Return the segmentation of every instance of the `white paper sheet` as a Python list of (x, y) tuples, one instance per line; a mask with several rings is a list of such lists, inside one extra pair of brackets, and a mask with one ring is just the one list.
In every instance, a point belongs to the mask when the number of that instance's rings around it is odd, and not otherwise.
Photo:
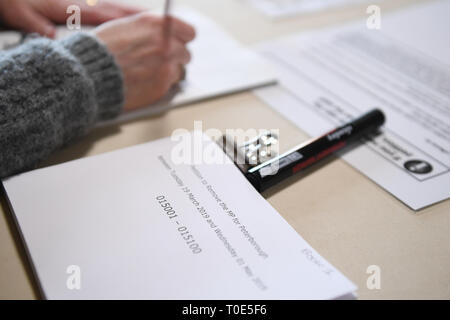
[[(159, 102), (146, 108), (124, 114), (117, 119), (100, 124), (108, 125), (160, 113), (175, 107), (220, 96), (234, 93), (272, 84), (276, 82), (275, 74), (268, 63), (256, 53), (242, 46), (213, 21), (197, 12), (186, 7), (181, 7), (174, 10), (174, 15), (193, 25), (196, 29), (197, 37), (189, 46), (192, 56), (192, 61), (187, 67), (187, 79)], [(20, 39), (20, 33), (0, 33), (0, 49), (15, 38)], [(63, 37), (73, 32), (64, 27), (60, 27), (58, 31), (58, 37)], [(90, 27), (83, 27), (82, 31), (90, 31)]]
[(384, 133), (354, 150), (343, 155), (345, 160), (413, 209), (419, 209), (450, 197), (450, 44), (449, 40), (450, 21), (448, 17), (450, 1), (442, 1), (415, 6), (391, 15), (383, 15), (381, 31), (367, 29), (365, 21), (347, 26), (308, 34), (295, 36), (264, 44), (259, 47), (261, 53), (277, 66), (281, 86), (256, 91), (257, 95), (282, 114), (312, 136), (318, 135), (374, 107), (378, 107), (384, 111), (387, 117)]
[[(306, 13), (323, 10), (330, 8), (347, 5), (368, 2), (369, 0), (242, 0), (247, 2), (266, 15), (272, 18), (279, 18), (296, 15), (302, 13)], [(377, 0), (371, 0), (371, 3), (377, 2)]]
[[(312, 299), (326, 299), (346, 296), (355, 290), (355, 286), (311, 248), (295, 231), (255, 190), (215, 143), (206, 138), (197, 145), (224, 160), (224, 164), (173, 164), (172, 149), (180, 144), (167, 138), (162, 140), (23, 174), (4, 181), (4, 186), (45, 296), (50, 299)], [(71, 274), (66, 273), (68, 266), (77, 266), (81, 272), (80, 290), (71, 290), (66, 285)], [(164, 197), (175, 211), (168, 215), (160, 203), (160, 196)], [(190, 247), (192, 239), (202, 251), (195, 253)]]

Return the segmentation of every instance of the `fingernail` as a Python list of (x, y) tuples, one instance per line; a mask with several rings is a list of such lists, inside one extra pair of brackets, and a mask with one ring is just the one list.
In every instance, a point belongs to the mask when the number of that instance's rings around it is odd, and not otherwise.
[(46, 26), (44, 29), (44, 34), (45, 36), (50, 38), (54, 38), (56, 33), (56, 29), (52, 26)]

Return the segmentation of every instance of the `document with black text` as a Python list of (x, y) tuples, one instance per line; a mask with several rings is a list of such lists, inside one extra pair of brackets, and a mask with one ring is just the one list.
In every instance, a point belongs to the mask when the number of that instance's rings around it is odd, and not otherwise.
[(296, 35), (262, 44), (257, 48), (278, 70), (279, 86), (254, 91), (259, 97), (311, 136), (317, 136), (375, 107), (383, 110), (387, 118), (387, 122), (381, 134), (367, 138), (364, 145), (342, 154), (346, 161), (413, 209), (417, 210), (448, 198), (450, 194), (450, 45), (449, 38), (450, 22), (449, 18), (450, 1), (435, 1), (424, 4), (418, 4), (391, 14), (383, 14), (381, 20), (381, 30), (369, 29), (365, 21), (306, 34)]

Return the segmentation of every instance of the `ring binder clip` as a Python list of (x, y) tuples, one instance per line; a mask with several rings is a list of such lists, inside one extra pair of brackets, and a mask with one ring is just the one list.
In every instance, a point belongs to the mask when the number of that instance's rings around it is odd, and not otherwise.
[(242, 172), (245, 173), (251, 168), (261, 164), (279, 155), (278, 154), (277, 149), (273, 147), (278, 144), (279, 140), (277, 135), (270, 131), (264, 131), (264, 132), (240, 145), (239, 145), (234, 137), (224, 134), (219, 144), (227, 155), (232, 159), (237, 167), (239, 167)]

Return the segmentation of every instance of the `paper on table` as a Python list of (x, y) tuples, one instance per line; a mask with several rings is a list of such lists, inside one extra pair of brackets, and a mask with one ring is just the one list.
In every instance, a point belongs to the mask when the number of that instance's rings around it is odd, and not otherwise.
[[(276, 82), (275, 74), (268, 63), (256, 53), (242, 46), (213, 21), (191, 9), (184, 7), (174, 10), (174, 15), (192, 24), (196, 29), (197, 37), (189, 46), (192, 56), (192, 61), (187, 67), (187, 79), (177, 89), (172, 91), (168, 96), (157, 103), (141, 110), (125, 113), (117, 119), (100, 124), (104, 125), (126, 121), (141, 117), (160, 113), (175, 107), (215, 97), (239, 92), (271, 84)], [(5, 34), (0, 33), (0, 48), (5, 41), (10, 41), (11, 33)], [(61, 26), (58, 33), (58, 38), (73, 32)], [(91, 29), (83, 27), (84, 32)], [(20, 34), (14, 35), (20, 38)]]
[[(274, 18), (278, 18), (295, 15), (295, 14), (312, 12), (345, 5), (359, 3), (369, 2), (369, 0), (244, 0), (268, 16)], [(371, 3), (378, 1), (376, 0), (371, 0)]]
[(448, 40), (450, 1), (442, 1), (410, 7), (401, 12), (383, 15), (381, 31), (367, 29), (365, 20), (359, 23), (304, 35), (295, 36), (263, 44), (259, 48), (266, 58), (273, 62), (277, 69), (281, 86), (257, 90), (256, 94), (278, 111), (312, 136), (318, 135), (374, 107), (380, 107), (387, 115), (387, 123), (382, 135), (375, 137), (364, 145), (342, 156), (345, 160), (409, 206), (416, 210), (448, 198), (450, 194), (450, 45)]
[[(355, 286), (311, 248), (295, 231), (255, 190), (215, 143), (205, 137), (200, 147), (223, 160), (223, 164), (173, 164), (172, 151), (180, 142), (165, 139), (16, 176), (3, 182), (8, 197), (45, 297), (51, 299), (300, 299), (326, 299), (347, 296), (355, 290)], [(81, 290), (71, 290), (66, 286), (71, 274), (66, 273), (69, 266), (81, 272)], [(165, 208), (167, 202), (171, 208)]]

